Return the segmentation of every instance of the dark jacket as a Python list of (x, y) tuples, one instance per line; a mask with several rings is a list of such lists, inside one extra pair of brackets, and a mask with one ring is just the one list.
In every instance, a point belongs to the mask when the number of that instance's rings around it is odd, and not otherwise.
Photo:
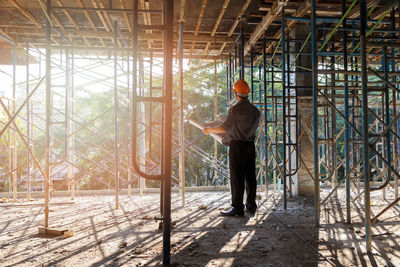
[(224, 144), (229, 145), (231, 140), (246, 141), (254, 141), (257, 129), (259, 125), (260, 112), (247, 98), (241, 100), (232, 106), (228, 111), (228, 115), (221, 127), (227, 130), (223, 142)]

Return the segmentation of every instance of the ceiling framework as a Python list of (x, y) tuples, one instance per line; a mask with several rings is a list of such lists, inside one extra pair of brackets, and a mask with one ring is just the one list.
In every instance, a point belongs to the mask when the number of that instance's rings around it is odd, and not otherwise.
[[(175, 4), (175, 15), (174, 39), (178, 41), (178, 24), (183, 22), (184, 28), (183, 44), (184, 50), (184, 57), (191, 58), (217, 59), (226, 57), (234, 40), (242, 29), (245, 34), (246, 45), (245, 50), (246, 54), (251, 47), (255, 46), (262, 36), (275, 39), (280, 38), (281, 31), (279, 25), (281, 7), (285, 6), (285, 11), (288, 16), (309, 17), (310, 9), (309, 1), (264, 1), (218, 0), (214, 1), (200, 0), (185, 1), (181, 0)], [(73, 45), (77, 47), (86, 47), (98, 52), (103, 48), (108, 49), (114, 47), (113, 40), (113, 22), (116, 20), (124, 38), (130, 42), (132, 31), (132, 1), (124, 0), (52, 0), (52, 12), (50, 18), (52, 25), (52, 45), (58, 46)], [(32, 43), (39, 47), (44, 47), (45, 41), (45, 1), (17, 0), (0, 0), (0, 32), (3, 36), (12, 40), (22, 47), (28, 42)], [(158, 28), (161, 23), (161, 13), (153, 12), (140, 12), (140, 26), (146, 28), (145, 33), (138, 36), (142, 43), (147, 43), (145, 49), (162, 49), (162, 37), (161, 32)], [(340, 1), (327, 1), (318, 3), (324, 6), (323, 15), (328, 16), (337, 16), (341, 11)], [(138, 0), (140, 10), (157, 10), (161, 5), (161, 0)], [(273, 48), (274, 44), (270, 43), (267, 48), (269, 53)], [(292, 28), (297, 21), (290, 21), (288, 26)], [(118, 46), (122, 48), (122, 42), (118, 39)]]
[[(310, 1), (252, 0), (216, 0), (212, 1), (204, 0), (178, 0), (175, 4), (174, 40), (178, 41), (179, 35), (179, 24), (183, 23), (183, 54), (184, 58), (209, 59), (219, 59), (227, 57), (234, 41), (242, 29), (244, 33), (245, 45), (245, 56), (252, 49), (261, 53), (261, 37), (273, 40), (280, 40), (282, 32), (281, 27), (281, 12), (284, 7), (286, 17), (310, 18)], [(50, 18), (52, 26), (52, 45), (56, 47), (64, 47), (68, 45), (99, 52), (103, 47), (105, 51), (114, 47), (113, 38), (113, 22), (117, 21), (121, 34), (130, 47), (133, 29), (132, 24), (132, 0), (52, 0), (52, 10)], [(25, 47), (26, 43), (31, 43), (37, 47), (45, 47), (45, 24), (46, 20), (45, 9), (45, 0), (34, 1), (28, 0), (0, 0), (0, 35), (17, 43), (17, 47)], [(160, 12), (140, 12), (139, 24), (146, 29), (139, 36), (140, 47), (148, 51), (162, 51), (162, 36), (160, 28), (162, 16)], [(317, 16), (336, 18), (341, 15), (341, 1), (318, 1)], [(155, 11), (161, 7), (162, 0), (138, 0), (139, 9)], [(382, 16), (390, 3), (383, 1), (378, 5), (373, 1), (369, 1), (368, 8), (376, 6), (370, 17), (375, 18)], [(277, 42), (271, 41), (266, 44), (266, 54), (271, 53), (275, 50)], [(287, 20), (286, 30), (293, 28), (299, 22), (296, 20)], [(357, 3), (347, 17), (356, 19), (358, 7)], [(123, 48), (123, 42), (118, 38), (118, 47)], [(0, 44), (3, 48), (8, 45)]]

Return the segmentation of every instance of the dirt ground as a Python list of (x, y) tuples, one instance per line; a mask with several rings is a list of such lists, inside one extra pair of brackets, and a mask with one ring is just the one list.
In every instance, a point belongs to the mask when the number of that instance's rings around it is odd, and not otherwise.
[[(345, 214), (343, 192), (339, 194), (340, 203), (334, 197), (321, 212), (321, 227), (314, 228), (313, 199), (297, 197), (289, 200), (287, 210), (283, 209), (281, 194), (270, 194), (268, 199), (258, 199), (259, 208), (255, 216), (228, 218), (218, 216), (220, 210), (229, 207), (230, 192), (187, 192), (186, 206), (182, 209), (179, 194), (173, 194), (173, 206), (172, 217), (174, 225), (171, 238), (171, 261), (177, 266), (370, 266), (400, 266), (400, 208), (396, 206), (387, 212), (373, 227), (373, 253), (369, 254), (365, 252), (365, 237), (363, 223), (362, 201), (354, 203), (352, 215), (353, 225), (344, 224)], [(44, 218), (43, 206), (35, 205), (43, 202), (42, 198), (28, 203), (22, 201), (13, 207), (11, 203), (0, 204), (0, 266), (160, 266), (162, 257), (162, 233), (159, 229), (159, 222), (153, 218), (159, 217), (159, 194), (148, 194), (144, 196), (120, 197), (120, 209), (115, 210), (114, 196), (80, 196), (72, 204), (70, 199), (65, 197), (57, 197), (52, 200), (50, 219), (51, 227), (57, 229), (72, 229), (76, 234), (72, 237), (46, 237), (38, 234), (38, 228), (43, 226)], [(394, 198), (389, 193), (385, 201), (381, 196), (373, 198), (373, 215), (377, 213)]]

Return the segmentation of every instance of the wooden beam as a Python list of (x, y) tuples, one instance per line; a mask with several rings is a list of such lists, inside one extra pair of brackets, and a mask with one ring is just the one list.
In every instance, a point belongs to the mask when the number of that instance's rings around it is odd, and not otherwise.
[[(132, 33), (132, 26), (129, 19), (128, 13), (124, 12), (123, 13), (124, 19), (126, 23), (128, 26), (129, 33)], [(123, 0), (120, 0), (120, 4), (122, 9), (126, 9), (125, 5)]]
[[(66, 50), (69, 49), (77, 51), (91, 51), (94, 53), (103, 53), (106, 55), (110, 52), (114, 51), (127, 52), (131, 52), (132, 48), (131, 47), (125, 48), (116, 48), (109, 46), (111, 47), (96, 47), (78, 46), (70, 47), (72, 46), (53, 45), (51, 48), (55, 50), (60, 49)], [(189, 59), (195, 59), (214, 60), (218, 60), (223, 59), (227, 56), (222, 55), (220, 56), (213, 56), (201, 54), (197, 54), (191, 55), (188, 53), (184, 53), (183, 57)], [(142, 54), (151, 53), (153, 53), (154, 57), (157, 57), (157, 55), (162, 56), (163, 54), (163, 48), (153, 48), (149, 49), (145, 48), (141, 48), (140, 50)], [(41, 44), (37, 45), (38, 48), (42, 48)], [(188, 49), (184, 49), (189, 52), (189, 47)]]
[(1, 34), (5, 37), (11, 41), (15, 42), (14, 41), (14, 39), (7, 33), (2, 29), (0, 29), (0, 34)]
[(252, 0), (246, 0), (246, 1), (243, 5), (241, 10), (235, 20), (235, 21), (231, 27), (229, 31), (228, 36), (231, 37), (237, 26), (242, 18), (248, 7), (251, 1)]
[[(63, 12), (65, 15), (71, 22), (75, 29), (79, 31), (80, 29), (80, 27), (78, 25), (67, 10), (63, 10)], [(86, 44), (90, 46), (91, 45), (87, 38), (84, 36), (82, 37), (83, 39), (86, 43)], [(61, 1), (57, 0), (57, 5), (61, 7), (63, 7), (64, 6)]]
[[(221, 11), (220, 11), (217, 19), (214, 25), (212, 32), (211, 31), (211, 36), (214, 36), (219, 26), (223, 16), (224, 15), (227, 8), (230, 2), (230, 0), (225, 0), (222, 7)], [(209, 53), (209, 49), (211, 44), (211, 42), (207, 42), (207, 44), (204, 53), (205, 54), (207, 55)]]
[[(88, 11), (84, 10), (86, 11), (83, 11), (83, 12), (85, 16), (89, 22), (94, 31), (96, 32), (98, 31), (93, 21), (88, 12)], [(81, 1), (83, 0), (77, 0), (78, 4), (83, 8), (85, 8), (85, 6), (83, 2)], [(105, 46), (105, 44), (102, 38), (99, 38), (99, 39), (103, 46)], [(89, 43), (85, 38), (84, 40), (88, 43)]]
[[(60, 22), (53, 12), (51, 12), (51, 17), (52, 19), (61, 30), (65, 30), (65, 28)], [(38, 0), (42, 3), (43, 7), (47, 8), (46, 7), (46, 2), (43, 0)], [(42, 11), (45, 12), (47, 12), (47, 10)], [(47, 17), (46, 18), (47, 20)]]
[(224, 15), (227, 8), (230, 2), (230, 0), (225, 0), (222, 8), (217, 19), (211, 34), (211, 36), (214, 36), (218, 28), (223, 16)]
[[(63, 12), (65, 15), (69, 20), (72, 24), (76, 30), (80, 30), (79, 26), (78, 25), (75, 21), (71, 16), (67, 10), (63, 10)], [(57, 2), (58, 6), (62, 7), (64, 6), (61, 1), (57, 0)]]
[[(99, 30), (96, 27), (96, 26), (89, 14), (88, 11), (87, 12), (86, 10), (82, 12), (86, 15), (85, 16), (88, 20), (93, 29), (93, 30), (97, 32)], [(77, 0), (78, 4), (83, 8), (85, 8), (85, 6), (83, 2), (81, 1), (83, 0)]]
[[(235, 20), (235, 21), (231, 27), (228, 33), (228, 37), (231, 37), (240, 21), (241, 20), (249, 5), (251, 1), (252, 0), (246, 0), (246, 1), (243, 5), (241, 10)], [(218, 52), (218, 55), (220, 55), (226, 46), (227, 43), (225, 41), (221, 46)]]
[(181, 0), (180, 11), (179, 21), (182, 22), (184, 21), (184, 17), (185, 5), (185, 0)]
[(277, 0), (272, 7), (263, 18), (261, 22), (256, 27), (256, 28), (250, 36), (249, 40), (246, 43), (244, 50), (245, 56), (250, 50), (252, 45), (256, 43), (260, 37), (264, 34), (265, 30), (273, 23), (278, 16), (282, 8), (281, 4), (283, 3), (278, 0)]
[[(96, 12), (106, 31), (110, 32), (110, 28), (108, 26), (103, 16), (101, 11), (96, 11)], [(91, 2), (94, 8), (98, 8), (98, 4), (97, 4), (96, 0), (91, 0)]]
[[(145, 25), (151, 25), (151, 17), (150, 13), (145, 12), (147, 13), (142, 13), (143, 19), (144, 26)], [(149, 6), (145, 4), (145, 2), (144, 0), (140, 0), (139, 2), (140, 6), (140, 9), (146, 10), (144, 9), (149, 9)], [(147, 40), (148, 48), (151, 48), (152, 45), (151, 40)], [(151, 33), (153, 31), (149, 30), (144, 31), (147, 33)]]
[[(103, 14), (107, 23), (108, 23), (108, 27), (111, 29), (109, 30), (113, 29), (113, 22), (112, 22), (108, 13), (109, 12), (104, 12), (103, 10)], [(105, 8), (103, 1), (104, 0), (98, 0), (99, 2), (100, 9), (101, 8)]]
[[(207, 4), (207, 0), (203, 0), (201, 9), (199, 15), (196, 25), (195, 31), (194, 34), (196, 37), (199, 31), (202, 20)], [(192, 55), (195, 44), (194, 40), (192, 43), (191, 55)], [(190, 60), (188, 64), (190, 65)]]
[(26, 10), (21, 7), (15, 0), (10, 0), (11, 3), (27, 18), (35, 25), (39, 28), (43, 28), (43, 25), (31, 14)]
[[(184, 33), (183, 37), (185, 42), (198, 42), (202, 43), (211, 42), (222, 43), (226, 42), (228, 43), (232, 42), (232, 38), (220, 35), (212, 37), (207, 34), (201, 34), (196, 36), (191, 33)], [(96, 32), (88, 30), (77, 30), (69, 29), (62, 32), (67, 36), (77, 37), (82, 38), (84, 37), (89, 38), (97, 38), (101, 37), (106, 38), (113, 38), (113, 32), (99, 31)], [(8, 34), (25, 34), (34, 36), (35, 35), (44, 36), (45, 31), (44, 29), (31, 28), (9, 27), (3, 30)], [(159, 41), (162, 40), (162, 33), (150, 33), (138, 32), (139, 39), (144, 40), (155, 40)], [(131, 38), (130, 34), (126, 32), (123, 32), (124, 37), (127, 41)], [(176, 31), (174, 34), (174, 39), (178, 39), (178, 34)]]
[[(296, 11), (292, 16), (295, 17), (302, 17), (310, 10), (311, 4), (309, 1), (304, 1), (299, 7)], [(280, 39), (282, 35), (282, 31), (280, 27), (273, 36), (272, 38), (275, 39)], [(286, 28), (287, 29), (294, 27), (297, 23), (297, 21), (295, 20), (291, 20), (287, 23)], [(269, 44), (266, 50), (266, 53), (268, 53), (272, 51), (274, 47), (274, 44), (272, 43), (270, 44)]]

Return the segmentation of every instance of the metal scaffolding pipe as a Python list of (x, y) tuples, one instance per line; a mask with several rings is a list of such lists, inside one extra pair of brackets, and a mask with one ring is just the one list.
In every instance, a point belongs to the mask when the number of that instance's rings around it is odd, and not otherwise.
[(316, 0), (311, 0), (311, 38), (312, 60), (312, 85), (313, 89), (312, 93), (313, 97), (313, 143), (314, 165), (314, 191), (315, 225), (318, 228), (320, 224), (320, 186), (318, 176), (319, 178), (319, 168), (318, 145), (318, 103), (317, 99), (318, 93), (318, 67), (317, 46), (316, 15)]
[[(27, 201), (31, 201), (31, 170), (30, 161), (31, 161), (29, 152), (28, 150), (27, 157)], [(31, 127), (30, 129), (31, 120), (30, 111), (31, 113), (30, 106), (30, 101), (28, 101), (26, 109), (26, 123), (27, 131), (26, 129), (28, 147), (30, 148), (31, 144), (30, 145)], [(29, 61), (30, 56), (29, 53), (29, 46), (27, 42), (26, 47), (26, 97), (28, 97), (30, 88), (29, 87), (29, 75), (30, 71), (29, 66), (30, 62)]]
[(162, 143), (163, 145), (162, 164), (163, 184), (163, 265), (170, 265), (171, 219), (171, 152), (172, 144), (171, 146), (172, 138), (172, 101), (173, 79), (173, 42), (174, 0), (164, 0), (163, 12), (163, 24), (165, 25), (165, 29), (163, 35), (164, 59), (164, 90), (165, 102), (164, 107), (165, 111), (163, 125), (163, 130), (164, 130)]
[(360, 38), (361, 60), (361, 70), (362, 92), (362, 120), (363, 160), (363, 164), (364, 194), (365, 224), (365, 235), (367, 252), (371, 252), (372, 247), (371, 244), (371, 219), (370, 196), (370, 175), (369, 156), (368, 123), (368, 92), (367, 83), (368, 79), (367, 72), (366, 44), (366, 28), (367, 24), (366, 21), (367, 7), (366, 0), (360, 0), (359, 8), (360, 16)]
[[(114, 52), (114, 146), (115, 168), (115, 174), (114, 172), (115, 180), (115, 208), (119, 210), (119, 182), (120, 163), (119, 140), (119, 106), (118, 87), (118, 83), (117, 79), (118, 73), (118, 55), (116, 49)], [(118, 26), (117, 21), (114, 21), (114, 47), (117, 48), (118, 46)]]
[[(350, 167), (350, 150), (349, 146), (350, 132), (350, 127), (347, 121), (345, 123), (344, 147), (345, 165), (345, 170), (346, 204), (346, 222), (351, 224), (351, 212), (350, 197), (351, 199), (350, 190), (350, 177), (349, 173)], [(347, 84), (348, 79), (348, 75), (344, 73), (344, 109), (345, 107), (344, 116), (349, 120), (349, 97), (348, 82)], [(347, 47), (347, 32), (343, 31), (342, 33), (343, 43), (343, 63), (344, 71), (348, 71)], [(342, 14), (344, 15), (346, 12), (346, 1), (342, 0)], [(344, 27), (345, 29), (347, 21), (345, 17), (342, 22), (343, 29)]]
[[(283, 143), (283, 151), (282, 155), (283, 165), (283, 195), (284, 209), (287, 209), (287, 170), (286, 155), (287, 157), (286, 148), (287, 144), (286, 143), (286, 136), (287, 138), (286, 131), (287, 126), (286, 115), (286, 60), (286, 54), (282, 52), (281, 66), (282, 64), (282, 121)], [(282, 51), (286, 51), (285, 32), (285, 12), (283, 7), (282, 12), (281, 26), (282, 34), (281, 36), (282, 40)]]
[(185, 207), (185, 165), (184, 132), (184, 111), (183, 107), (184, 103), (183, 96), (184, 91), (183, 78), (183, 26), (183, 22), (180, 22), (179, 27), (179, 85), (179, 141), (179, 145), (180, 149), (179, 156), (179, 185), (181, 193), (182, 202), (182, 206)]
[[(45, 202), (44, 206), (45, 218), (45, 228), (48, 228), (49, 224), (49, 217), (50, 195), (50, 187), (52, 183), (52, 178), (50, 174), (50, 130), (52, 118), (51, 116), (52, 110), (51, 84), (51, 49), (50, 45), (51, 39), (51, 28), (50, 21), (46, 18), (46, 39), (45, 60), (46, 82), (45, 80), (46, 94), (45, 93), (46, 101), (46, 111), (45, 146), (45, 175), (49, 182), (45, 184)], [(51, 14), (51, 0), (47, 0), (47, 14), (49, 18)]]
[[(217, 62), (215, 59), (214, 64), (214, 121), (218, 120), (217, 119), (218, 109), (218, 93), (217, 66)], [(217, 181), (218, 179), (218, 143), (216, 139), (214, 139), (214, 181)]]

